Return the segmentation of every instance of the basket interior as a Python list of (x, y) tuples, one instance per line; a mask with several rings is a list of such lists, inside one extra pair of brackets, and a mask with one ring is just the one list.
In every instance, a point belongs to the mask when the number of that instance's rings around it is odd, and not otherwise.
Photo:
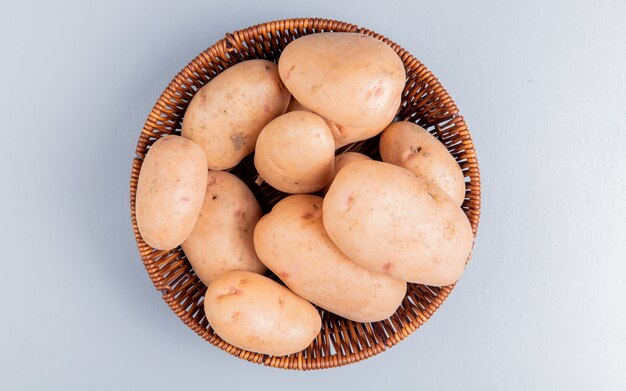
[[(449, 294), (454, 286), (438, 287), (410, 283), (402, 304), (391, 318), (380, 322), (360, 323), (350, 321), (320, 309), (323, 329), (310, 346), (301, 352), (283, 357), (276, 357), (249, 352), (235, 347), (220, 339), (210, 327), (204, 314), (203, 299), (206, 288), (195, 275), (181, 248), (169, 251), (152, 250), (142, 239), (137, 228), (135, 213), (135, 199), (137, 182), (143, 158), (154, 141), (167, 134), (179, 134), (184, 113), (195, 92), (223, 70), (236, 63), (250, 59), (262, 58), (276, 62), (282, 50), (289, 42), (303, 35), (328, 31), (360, 32), (381, 39), (393, 48), (404, 62), (407, 75), (407, 81), (397, 119), (411, 121), (427, 129), (443, 143), (461, 166), (466, 176), (466, 198), (462, 208), (468, 217), (475, 236), (480, 214), (480, 177), (473, 144), (467, 127), (454, 102), (433, 74), (421, 63), (398, 45), (371, 31), (348, 23), (322, 19), (293, 19), (266, 23), (231, 33), (196, 57), (174, 78), (159, 98), (143, 127), (137, 146), (131, 174), (131, 210), (133, 227), (141, 257), (152, 281), (170, 307), (186, 324), (207, 341), (245, 360), (285, 369), (318, 369), (338, 366), (362, 360), (381, 352), (399, 342), (429, 319)], [(244, 181), (253, 192), (266, 214), (276, 203), (287, 195), (266, 184), (256, 185), (257, 174), (251, 154), (230, 171)], [(363, 153), (379, 161), (378, 136), (371, 139), (345, 146), (338, 153), (350, 150)], [(279, 282), (269, 271), (268, 275)]]

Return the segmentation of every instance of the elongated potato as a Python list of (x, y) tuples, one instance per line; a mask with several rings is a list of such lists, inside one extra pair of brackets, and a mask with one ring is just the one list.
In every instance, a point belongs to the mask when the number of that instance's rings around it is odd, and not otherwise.
[(208, 285), (220, 275), (228, 271), (237, 270), (246, 270), (264, 274), (266, 268), (260, 261), (255, 252), (253, 244), (253, 232), (256, 224), (262, 215), (261, 208), (249, 188), (238, 178), (232, 174), (222, 171), (209, 171), (205, 197), (200, 214), (191, 234), (182, 245), (184, 251), (195, 272), (204, 284)]
[(225, 170), (233, 167), (254, 150), (256, 140), (262, 128), (274, 118), (284, 113), (289, 103), (290, 94), (281, 82), (275, 63), (265, 60), (248, 60), (235, 65), (225, 70), (200, 89), (193, 98), (185, 114), (182, 126), (182, 136), (194, 141), (202, 147), (206, 155), (209, 170)]
[(442, 143), (438, 141), (435, 137), (423, 128), (413, 123), (403, 121), (391, 124), (382, 134), (380, 140), (380, 151), (383, 161), (405, 168), (413, 173), (438, 186), (460, 206), (465, 200), (465, 178), (460, 166)]
[(323, 202), (323, 222), (329, 236), (342, 252), (355, 262), (368, 269), (410, 282), (441, 286), (453, 283), (461, 276), (473, 244), (473, 236), (470, 224), (462, 210), (438, 187), (402, 168), (386, 163), (374, 161), (361, 161), (349, 164), (340, 171), (331, 186)]
[(165, 136), (156, 141), (148, 151), (142, 165), (138, 180), (136, 199), (136, 216), (138, 229), (145, 242), (152, 247), (161, 250), (170, 250), (181, 244), (191, 233), (201, 208), (207, 181), (207, 170), (206, 159), (202, 150), (197, 144), (178, 136)]
[(348, 319), (360, 322), (380, 321), (392, 315), (401, 303), (406, 293), (406, 283), (382, 274), (374, 273), (354, 263), (337, 248), (325, 232), (322, 220), (322, 198), (310, 195), (293, 195), (282, 200), (266, 215), (258, 223), (254, 232), (254, 244), (260, 258), (290, 289), (305, 299), (323, 308)]
[(279, 356), (291, 354), (303, 350), (315, 339), (321, 328), (321, 319), (317, 311), (312, 305), (283, 286), (263, 276), (247, 271), (231, 271), (221, 276), (208, 287), (204, 301), (205, 313), (210, 325), (223, 340), (237, 347), (254, 352)]
[(304, 36), (287, 45), (279, 59), (279, 73), (284, 83), (295, 98), (305, 107), (331, 121), (342, 128), (349, 129), (349, 137), (341, 137), (338, 145), (365, 139), (380, 133), (393, 119), (399, 107), (406, 78), (403, 63), (394, 50), (380, 40), (363, 34), (351, 33), (327, 32)]
[(339, 171), (348, 164), (355, 161), (372, 160), (371, 158), (366, 155), (356, 152), (345, 152), (340, 154), (335, 157), (335, 162), (333, 174), (331, 179), (328, 185), (324, 189), (323, 193), (325, 194)]
[(254, 157), (254, 163), (259, 175), (273, 187), (286, 193), (307, 193), (319, 190), (329, 182), (333, 171), (335, 150), (333, 138), (324, 120), (319, 116), (313, 113), (305, 111), (293, 111), (285, 114), (273, 120), (264, 128), (259, 136)]
[[(333, 136), (335, 143), (335, 148), (339, 148), (351, 143), (373, 137), (381, 132), (381, 128), (374, 128), (368, 127), (362, 128), (358, 128), (347, 126), (341, 126), (326, 118), (322, 117), (326, 122)], [(291, 100), (286, 112), (299, 111), (307, 111), (314, 112), (307, 108), (292, 96)]]

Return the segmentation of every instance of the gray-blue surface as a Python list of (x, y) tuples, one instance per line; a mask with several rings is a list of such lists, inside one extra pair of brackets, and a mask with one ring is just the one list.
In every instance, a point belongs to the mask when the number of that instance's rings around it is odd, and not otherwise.
[[(383, 1), (202, 1), (3, 2), (0, 13), (0, 166), (2, 182), (0, 193), (0, 390), (221, 389), (358, 389), (577, 390), (626, 388), (626, 283), (626, 214), (625, 210), (626, 168), (626, 3), (622, 1), (398, 1), (386, 6)], [(454, 97), (467, 120), (475, 140), (483, 177), (483, 215), (474, 257), (457, 289), (432, 320), (402, 343), (375, 358), (343, 368), (305, 373), (276, 370), (241, 361), (204, 342), (178, 320), (153, 288), (140, 261), (131, 230), (128, 202), (128, 181), (135, 143), (147, 114), (166, 84), (192, 58), (227, 32), (260, 22), (296, 16), (330, 17), (366, 26), (394, 39), (428, 65)]]

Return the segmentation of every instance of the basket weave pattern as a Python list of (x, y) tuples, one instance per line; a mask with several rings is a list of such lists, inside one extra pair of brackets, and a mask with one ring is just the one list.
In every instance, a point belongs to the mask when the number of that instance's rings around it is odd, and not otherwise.
[[(245, 360), (286, 369), (321, 369), (349, 364), (371, 357), (398, 343), (418, 328), (430, 318), (450, 293), (454, 286), (436, 287), (408, 283), (408, 290), (402, 304), (391, 318), (380, 322), (360, 323), (350, 321), (320, 309), (322, 317), (322, 330), (310, 346), (301, 352), (287, 356), (276, 357), (250, 352), (234, 347), (217, 336), (209, 325), (204, 313), (203, 298), (206, 288), (194, 273), (181, 248), (169, 251), (155, 250), (146, 244), (138, 231), (135, 213), (135, 202), (137, 183), (143, 159), (151, 144), (164, 135), (179, 134), (184, 113), (196, 91), (229, 66), (245, 60), (259, 58), (276, 61), (284, 47), (293, 40), (303, 35), (327, 31), (354, 32), (364, 33), (382, 40), (396, 51), (405, 65), (407, 80), (397, 118), (414, 122), (429, 130), (445, 145), (459, 163), (469, 180), (466, 184), (466, 199), (462, 206), (476, 235), (480, 214), (480, 174), (473, 143), (468, 129), (454, 102), (433, 74), (407, 51), (388, 39), (370, 30), (339, 21), (303, 18), (269, 22), (231, 33), (193, 59), (168, 85), (149, 114), (138, 141), (130, 181), (130, 202), (133, 227), (139, 251), (146, 269), (157, 290), (161, 292), (165, 301), (181, 320), (203, 338), (218, 347)], [(252, 190), (265, 212), (286, 195), (265, 184), (258, 186), (253, 182), (258, 178), (250, 155), (231, 171), (245, 182)], [(341, 149), (361, 152), (379, 160), (377, 137), (347, 146)]]

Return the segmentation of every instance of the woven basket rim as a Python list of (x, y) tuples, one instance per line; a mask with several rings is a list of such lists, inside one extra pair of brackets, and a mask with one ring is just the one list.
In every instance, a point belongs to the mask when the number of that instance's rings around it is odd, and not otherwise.
[[(189, 86), (215, 76), (228, 67), (241, 60), (242, 53), (266, 53), (283, 35), (289, 40), (288, 30), (301, 35), (325, 31), (357, 32), (373, 36), (391, 46), (398, 54), (408, 70), (417, 70), (413, 80), (407, 71), (407, 83), (403, 97), (403, 105), (407, 101), (406, 107), (400, 109), (399, 119), (434, 121), (434, 132), (449, 150), (453, 148), (463, 151), (454, 157), (463, 162), (465, 174), (471, 178), (466, 184), (468, 197), (463, 205), (476, 238), (481, 208), (480, 173), (471, 135), (453, 100), (435, 77), (423, 64), (404, 49), (389, 39), (373, 31), (353, 24), (322, 18), (293, 18), (262, 23), (230, 33), (194, 58), (171, 80), (149, 113), (137, 143), (130, 181), (130, 207), (133, 228), (139, 252), (147, 272), (156, 289), (162, 293), (162, 298), (185, 324), (203, 338), (219, 348), (245, 360), (278, 368), (303, 370), (329, 368), (358, 362), (375, 355), (398, 343), (426, 322), (445, 300), (455, 286), (437, 287), (409, 284), (411, 291), (397, 312), (389, 319), (380, 322), (357, 324), (324, 312), (322, 330), (312, 345), (303, 351), (288, 356), (276, 357), (246, 351), (232, 346), (213, 333), (204, 320), (198, 322), (198, 315), (204, 311), (197, 303), (199, 291), (192, 291), (193, 279), (183, 279), (189, 271), (179, 271), (173, 264), (183, 270), (186, 261), (181, 249), (162, 251), (152, 249), (143, 241), (137, 227), (135, 212), (136, 186), (143, 157), (153, 141), (162, 135), (172, 133), (179, 129), (182, 116), (174, 112), (185, 109), (195, 90)], [(419, 88), (420, 82), (432, 89), (432, 96), (420, 96), (417, 103), (408, 101)], [(428, 111), (432, 101), (437, 102), (439, 111)], [(362, 144), (356, 143), (343, 150), (354, 150)], [(422, 112), (423, 117), (416, 117), (413, 108)], [(438, 125), (440, 111), (447, 114)], [(420, 303), (417, 309), (410, 307), (411, 301)]]

